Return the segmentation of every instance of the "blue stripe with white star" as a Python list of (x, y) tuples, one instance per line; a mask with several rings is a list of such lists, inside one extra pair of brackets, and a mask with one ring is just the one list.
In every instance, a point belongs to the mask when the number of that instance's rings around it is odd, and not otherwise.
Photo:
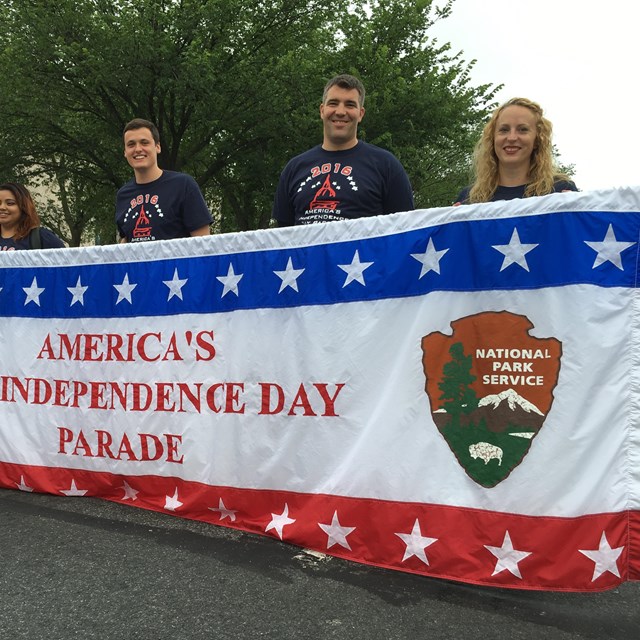
[(374, 237), (326, 244), (256, 250), (250, 245), (242, 253), (98, 264), (0, 268), (0, 317), (124, 317), (226, 312), (239, 309), (278, 308), (419, 296), (435, 291), (474, 291), (547, 288), (576, 284), (590, 284), (602, 287), (635, 287), (637, 283), (640, 212), (584, 212), (529, 215), (508, 218), (459, 221)]

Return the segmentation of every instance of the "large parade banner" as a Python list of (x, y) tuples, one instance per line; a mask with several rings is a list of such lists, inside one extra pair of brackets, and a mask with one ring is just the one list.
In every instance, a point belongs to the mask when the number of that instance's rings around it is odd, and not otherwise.
[(403, 213), (371, 219), (171, 241), (62, 250), (4, 252), (0, 257), (0, 487), (68, 496), (91, 496), (256, 533), (357, 562), (458, 581), (509, 588), (597, 591), (640, 578), (640, 313), (637, 284), (640, 241), (640, 189), (618, 189)]

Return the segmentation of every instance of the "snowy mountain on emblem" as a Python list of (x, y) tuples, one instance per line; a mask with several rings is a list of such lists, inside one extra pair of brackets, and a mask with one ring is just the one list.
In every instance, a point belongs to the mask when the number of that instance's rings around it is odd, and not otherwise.
[(544, 415), (535, 405), (524, 398), (512, 389), (508, 389), (500, 393), (489, 395), (479, 400), (478, 407), (488, 406), (496, 410), (505, 400), (510, 410), (515, 411), (517, 406), (527, 413), (536, 413), (543, 417)]

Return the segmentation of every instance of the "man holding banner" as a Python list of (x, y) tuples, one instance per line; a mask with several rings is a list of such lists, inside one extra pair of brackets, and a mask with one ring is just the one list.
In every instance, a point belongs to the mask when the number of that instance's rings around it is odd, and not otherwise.
[(134, 178), (123, 186), (117, 193), (116, 206), (116, 222), (121, 242), (143, 242), (153, 240), (171, 239), (210, 234), (211, 215), (197, 184), (191, 176), (179, 172), (163, 170), (158, 165), (157, 157), (161, 150), (158, 128), (152, 122), (137, 118), (126, 124), (124, 131), (124, 155), (134, 172)]
[(390, 152), (357, 139), (357, 128), (365, 113), (364, 105), (365, 90), (360, 80), (351, 75), (343, 74), (332, 78), (325, 87), (319, 113), (323, 123), (323, 143), (292, 159), (286, 166), (281, 175), (273, 207), (273, 217), (281, 227), (373, 216), (415, 209), (409, 178), (402, 165)]

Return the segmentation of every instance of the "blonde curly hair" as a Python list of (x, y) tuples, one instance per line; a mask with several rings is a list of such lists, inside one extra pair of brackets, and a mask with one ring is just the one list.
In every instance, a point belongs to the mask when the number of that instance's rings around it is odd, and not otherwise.
[(545, 195), (553, 191), (554, 182), (559, 179), (569, 179), (558, 171), (553, 155), (552, 138), (552, 124), (544, 115), (540, 105), (526, 98), (512, 98), (495, 110), (485, 127), (474, 151), (473, 164), (474, 181), (469, 193), (469, 202), (489, 202), (499, 185), (499, 163), (494, 148), (494, 137), (498, 119), (503, 110), (511, 106), (520, 106), (528, 109), (536, 116), (536, 137), (530, 161), (529, 178), (525, 191), (525, 197), (541, 195)]

